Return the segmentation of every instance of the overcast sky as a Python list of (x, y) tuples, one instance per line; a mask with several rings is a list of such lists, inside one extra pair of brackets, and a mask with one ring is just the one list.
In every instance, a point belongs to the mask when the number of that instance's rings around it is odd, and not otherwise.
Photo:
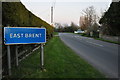
[(90, 6), (94, 6), (96, 10), (98, 15), (100, 15), (101, 11), (103, 11), (109, 8), (110, 4), (112, 0), (21, 0), (24, 5), (25, 5), (27, 9), (31, 11), (31, 12), (45, 21), (49, 23), (50, 23), (51, 10), (51, 6), (54, 6), (54, 22), (60, 23), (63, 24), (71, 24), (69, 23), (74, 22), (75, 24), (79, 24), (79, 20), (81, 15), (82, 15), (82, 10), (83, 10)]

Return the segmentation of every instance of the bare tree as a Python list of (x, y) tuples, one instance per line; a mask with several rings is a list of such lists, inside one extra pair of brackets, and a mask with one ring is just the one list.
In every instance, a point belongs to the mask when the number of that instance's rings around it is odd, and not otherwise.
[(87, 29), (88, 25), (88, 20), (86, 16), (81, 16), (80, 19), (80, 27), (82, 31), (83, 29), (83, 31)]
[(92, 26), (96, 23), (97, 23), (98, 16), (97, 16), (95, 8), (92, 6), (89, 7), (84, 10), (83, 11), (83, 16), (81, 17), (84, 17), (80, 20), (81, 22), (80, 21), (81, 28), (85, 28), (82, 30), (87, 30), (91, 31), (92, 28), (93, 30)]
[(88, 23), (88, 25), (89, 27), (93, 25), (96, 21), (96, 12), (94, 7), (92, 6), (89, 7), (84, 10), (83, 9), (84, 15), (85, 16), (86, 16)]

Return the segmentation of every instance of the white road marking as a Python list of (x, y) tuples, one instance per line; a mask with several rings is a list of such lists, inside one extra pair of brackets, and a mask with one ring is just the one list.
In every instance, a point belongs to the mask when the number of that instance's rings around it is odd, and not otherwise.
[(87, 38), (90, 39), (94, 39), (92, 38)]
[(83, 39), (79, 36), (73, 36), (77, 39), (81, 40)]
[(103, 45), (91, 42), (90, 41), (85, 41), (87, 42), (98, 46), (105, 47)]
[(78, 37), (80, 36), (73, 36), (77, 38)]
[(84, 40), (89, 43), (102, 47), (105, 47), (103, 45), (92, 42), (88, 41), (85, 40), (87, 39), (91, 39), (92, 40), (94, 38), (89, 38), (77, 36), (72, 36), (80, 40)]

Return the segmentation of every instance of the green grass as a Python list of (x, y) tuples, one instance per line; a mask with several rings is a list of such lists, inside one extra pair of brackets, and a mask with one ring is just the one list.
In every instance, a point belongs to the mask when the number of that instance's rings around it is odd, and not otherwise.
[(53, 35), (58, 35), (58, 32), (54, 32)]
[(111, 41), (109, 40), (105, 40), (101, 38), (94, 38), (94, 39), (103, 41), (111, 43), (118, 44), (120, 45), (120, 42)]
[(29, 56), (27, 58), (20, 62), (19, 67), (15, 68), (12, 69), (12, 77), (15, 78), (104, 78), (105, 76), (103, 75), (89, 64), (78, 56), (78, 55), (74, 53), (76, 52), (74, 52), (61, 41), (59, 37), (53, 37), (52, 39), (48, 41), (47, 45), (45, 45), (44, 55), (45, 59), (45, 63), (44, 67), (46, 68), (46, 71), (41, 71), (40, 66), (40, 60), (39, 49), (34, 52)]

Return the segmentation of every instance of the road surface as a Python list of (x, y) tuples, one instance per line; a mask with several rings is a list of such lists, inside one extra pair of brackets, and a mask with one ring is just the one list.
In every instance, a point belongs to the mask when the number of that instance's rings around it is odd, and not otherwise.
[(105, 42), (98, 40), (94, 40), (96, 39), (81, 36), (77, 34), (67, 33), (59, 33), (59, 35), (62, 41), (68, 46), (72, 49), (80, 56), (87, 61), (93, 66), (101, 72), (107, 76), (105, 77), (112, 78), (117, 78), (118, 76), (118, 45), (116, 44)]

